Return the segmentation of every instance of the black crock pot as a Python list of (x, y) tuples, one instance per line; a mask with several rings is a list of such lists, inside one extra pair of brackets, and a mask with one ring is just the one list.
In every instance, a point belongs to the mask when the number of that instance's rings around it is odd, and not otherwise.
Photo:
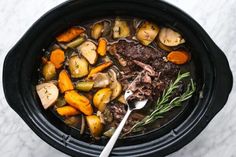
[(196, 68), (197, 91), (192, 99), (189, 101), (187, 109), (176, 118), (159, 129), (147, 133), (142, 135), (130, 137), (126, 139), (120, 139), (112, 152), (111, 156), (163, 156), (171, 153), (179, 149), (185, 145), (198, 135), (206, 126), (210, 121), (222, 108), (226, 102), (232, 86), (232, 75), (226, 58), (223, 53), (210, 38), (204, 30), (193, 19), (177, 8), (165, 2), (156, 0), (76, 0), (72, 1), (68, 1), (58, 6), (47, 13), (36, 22), (26, 33), (14, 47), (10, 50), (5, 59), (3, 70), (3, 85), (6, 98), (9, 104), (21, 117), (35, 133), (52, 146), (72, 156), (98, 156), (106, 143), (106, 139), (94, 143), (90, 141), (88, 136), (79, 136), (76, 130), (67, 126), (56, 118), (51, 112), (43, 110), (35, 91), (35, 86), (37, 82), (37, 70), (40, 59), (43, 53), (42, 49), (48, 47), (58, 33), (75, 24), (86, 21), (98, 18), (112, 16), (127, 16), (143, 18), (158, 23), (163, 23), (169, 26), (176, 28), (183, 33), (192, 50), (192, 59)]

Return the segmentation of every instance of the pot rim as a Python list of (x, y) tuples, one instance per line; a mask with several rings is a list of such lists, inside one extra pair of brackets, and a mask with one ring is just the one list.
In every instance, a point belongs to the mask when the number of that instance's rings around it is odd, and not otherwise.
[[(182, 147), (198, 135), (205, 127), (215, 115), (225, 104), (232, 87), (232, 75), (226, 58), (222, 51), (219, 49), (206, 33), (193, 19), (177, 8), (163, 1), (157, 1), (147, 0), (144, 2), (141, 0), (122, 0), (118, 2), (114, 2), (111, 0), (103, 0), (97, 1), (88, 0), (72, 1), (74, 0), (65, 2), (49, 11), (38, 20), (33, 25), (13, 48), (10, 50), (5, 59), (3, 69), (3, 86), (6, 99), (11, 107), (17, 112), (26, 123), (30, 126), (33, 131), (45, 141), (54, 147), (68, 154), (77, 156), (77, 153), (89, 156), (97, 156), (104, 146), (90, 144), (77, 140), (61, 131), (51, 124), (43, 124), (38, 118), (46, 122), (47, 120), (40, 112), (32, 113), (30, 108), (26, 107), (30, 105), (28, 100), (24, 96), (21, 90), (23, 84), (19, 84), (24, 77), (19, 67), (23, 67), (19, 60), (15, 65), (17, 59), (22, 58), (16, 52), (30, 46), (25, 42), (29, 39), (29, 35), (36, 29), (39, 24), (49, 20), (57, 13), (59, 16), (59, 10), (65, 10), (75, 4), (86, 5), (90, 3), (94, 5), (102, 2), (107, 3), (123, 3), (139, 5), (143, 6), (147, 3), (152, 3), (153, 8), (158, 6), (163, 10), (172, 10), (172, 14), (180, 17), (187, 22), (186, 23), (191, 28), (198, 33), (207, 52), (208, 52), (208, 56), (212, 66), (212, 84), (211, 89), (208, 89), (208, 95), (205, 102), (205, 107), (201, 109), (201, 111), (197, 113), (193, 112), (186, 120), (186, 122), (192, 122), (187, 124), (183, 122), (178, 128), (174, 129), (168, 134), (155, 140), (141, 144), (134, 145), (130, 146), (116, 147), (113, 152), (113, 155), (120, 155), (124, 156), (128, 155), (137, 156), (148, 156), (153, 153), (162, 155), (166, 155)], [(15, 69), (19, 78), (15, 78), (15, 75), (10, 72)], [(21, 107), (17, 104), (28, 104)], [(15, 95), (14, 99), (11, 95)], [(180, 129), (181, 127), (186, 129)], [(138, 151), (137, 148), (141, 148)]]

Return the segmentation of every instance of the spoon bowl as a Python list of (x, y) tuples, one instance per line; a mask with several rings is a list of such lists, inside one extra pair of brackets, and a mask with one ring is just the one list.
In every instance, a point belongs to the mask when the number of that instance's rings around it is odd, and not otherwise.
[(134, 102), (135, 103), (129, 104), (127, 101), (129, 96), (130, 96), (134, 93), (130, 90), (126, 90), (124, 96), (126, 103), (128, 107), (127, 111), (124, 117), (121, 122), (112, 136), (109, 141), (104, 148), (99, 157), (108, 157), (113, 148), (113, 147), (115, 144), (125, 124), (129, 116), (133, 110), (135, 110), (142, 109), (146, 104), (148, 100), (148, 99), (143, 100)]

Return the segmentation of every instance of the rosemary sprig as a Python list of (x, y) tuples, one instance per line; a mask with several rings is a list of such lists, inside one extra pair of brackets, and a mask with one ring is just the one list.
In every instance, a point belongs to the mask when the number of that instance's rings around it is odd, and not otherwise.
[(171, 100), (170, 99), (173, 94), (174, 91), (179, 88), (180, 84), (181, 81), (185, 78), (190, 76), (190, 73), (188, 72), (182, 74), (178, 73), (178, 75), (175, 81), (170, 83), (169, 87), (165, 90), (163, 92), (161, 96), (159, 97), (155, 106), (155, 109), (148, 115), (134, 125), (133, 126), (128, 132), (123, 135), (123, 136), (128, 134), (132, 132), (136, 132), (141, 130), (144, 126), (149, 124), (155, 121), (160, 118), (163, 118), (163, 114), (169, 111), (174, 108), (182, 105), (182, 101), (183, 102), (189, 99), (195, 91), (196, 90), (195, 83), (194, 85), (192, 78), (191, 80), (187, 87), (186, 91), (181, 95), (176, 97)]

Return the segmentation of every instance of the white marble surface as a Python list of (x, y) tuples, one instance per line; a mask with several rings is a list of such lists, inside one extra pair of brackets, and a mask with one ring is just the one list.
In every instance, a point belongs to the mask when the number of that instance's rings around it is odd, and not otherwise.
[[(217, 44), (225, 53), (228, 58), (234, 77), (236, 73), (236, 46), (235, 42), (236, 32), (236, 0), (169, 0), (167, 1), (179, 7), (192, 16), (209, 34)], [(170, 155), (170, 157), (176, 157), (180, 156), (185, 157), (236, 157), (236, 109), (235, 105), (236, 99), (236, 90), (234, 86), (226, 105), (217, 115), (197, 138), (180, 150)], [(50, 156), (65, 157), (66, 155), (58, 151), (47, 144), (31, 131), (31, 130), (21, 119), (8, 105), (4, 97), (1, 83), (0, 86), (0, 157), (36, 157), (34, 156), (46, 157)], [(53, 7), (63, 2), (63, 0), (1, 0), (0, 3), (0, 80), (2, 83), (2, 70), (3, 60), (6, 54), (9, 50), (20, 38), (26, 31), (40, 16)]]

